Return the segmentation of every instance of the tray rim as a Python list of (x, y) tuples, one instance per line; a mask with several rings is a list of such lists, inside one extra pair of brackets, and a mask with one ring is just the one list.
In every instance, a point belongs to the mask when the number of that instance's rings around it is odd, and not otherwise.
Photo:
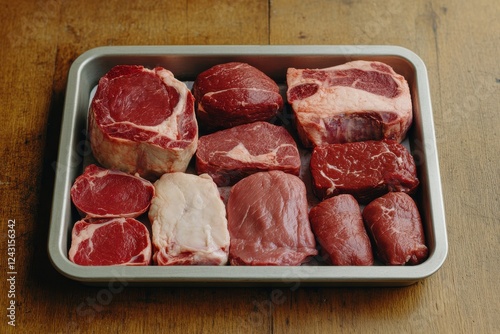
[[(304, 285), (409, 285), (432, 275), (441, 267), (447, 257), (448, 245), (444, 209), (430, 93), (426, 67), (422, 59), (412, 51), (401, 46), (387, 45), (221, 45), (144, 46), (103, 46), (90, 49), (82, 54), (74, 61), (69, 70), (57, 162), (54, 168), (56, 173), (48, 241), (48, 253), (53, 266), (62, 274), (71, 279), (85, 283), (104, 283), (116, 280), (147, 284), (152, 283), (189, 285), (193, 284), (210, 285), (216, 284), (229, 285), (247, 285), (276, 284), (285, 285), (297, 281)], [(63, 251), (61, 246), (64, 235), (62, 220), (68, 218), (71, 208), (67, 201), (57, 201), (61, 198), (69, 198), (71, 158), (67, 148), (74, 144), (75, 136), (70, 130), (75, 125), (82, 76), (82, 72), (104, 57), (134, 56), (132, 55), (146, 56), (198, 55), (209, 56), (277, 56), (346, 56), (344, 57), (394, 56), (402, 58), (411, 63), (415, 70), (420, 112), (423, 147), (425, 151), (425, 169), (433, 175), (433, 182), (428, 182), (433, 232), (436, 244), (428, 259), (420, 265), (397, 267), (387, 266), (353, 267), (342, 266), (252, 267), (217, 266), (131, 267), (120, 266), (104, 267), (85, 267), (76, 265), (69, 261)]]

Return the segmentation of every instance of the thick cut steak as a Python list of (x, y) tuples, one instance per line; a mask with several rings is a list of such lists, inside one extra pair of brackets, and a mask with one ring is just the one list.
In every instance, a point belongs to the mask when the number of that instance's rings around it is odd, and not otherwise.
[(301, 69), (289, 68), (287, 72), (287, 98), (295, 113), (297, 130), (303, 143), (307, 147), (329, 143), (338, 143), (370, 140), (391, 139), (399, 142), (403, 140), (412, 122), (412, 103), (408, 84), (404, 77), (394, 72), (392, 68), (384, 63), (372, 61), (354, 61), (342, 65), (321, 69)]
[(377, 257), (386, 264), (391, 265), (403, 265), (407, 264), (414, 265), (421, 263), (428, 257), (428, 249), (425, 243), (425, 238), (422, 224), (418, 209), (412, 198), (407, 194), (400, 192), (393, 192), (376, 199), (368, 204), (364, 209), (362, 214), (367, 230), (373, 241), (375, 248)]
[(225, 186), (232, 185), (246, 176), (260, 171), (275, 170), (280, 170), (299, 176), (301, 162), (297, 146), (293, 138), (284, 127), (274, 125), (267, 122), (258, 122), (237, 126), (200, 137), (196, 157), (196, 167), (198, 174), (208, 173), (218, 186)]
[(148, 214), (152, 225), (152, 237), (154, 248), (153, 260), (159, 265), (223, 265), (227, 263), (230, 242), (224, 203), (220, 197), (217, 187), (210, 177), (206, 174), (200, 176), (178, 172), (165, 174), (154, 184), (156, 191)]
[(316, 254), (315, 241), (308, 218), (308, 208), (305, 185), (299, 177), (280, 171), (270, 171), (253, 174), (243, 179), (233, 186), (230, 193), (227, 206), (229, 232), (231, 237), (230, 258), (230, 264), (235, 265), (300, 265)]
[(72, 238), (71, 247), (69, 251), (69, 259), (76, 264), (88, 266), (117, 265), (127, 265), (131, 266), (148, 265), (151, 261), (151, 252), (152, 254), (150, 235), (146, 226), (140, 222), (132, 218), (104, 218), (106, 219), (81, 220), (75, 223), (72, 232)]
[(283, 107), (283, 99), (275, 82), (265, 74), (256, 68), (246, 63), (232, 62), (214, 66), (198, 75), (193, 85), (193, 92), (197, 106), (197, 115), (201, 125), (209, 129), (218, 128), (227, 128), (256, 121), (267, 121), (274, 117)]
[(92, 164), (86, 167), (84, 173), (75, 180), (70, 192), (73, 203), (81, 214), (87, 218), (126, 217), (135, 218), (145, 212), (149, 207), (154, 191), (153, 185), (148, 181), (138, 176), (134, 176), (123, 172), (105, 169)]
[(311, 209), (309, 215), (312, 228), (327, 261), (334, 265), (347, 266), (355, 265), (364, 266), (372, 265), (374, 260), (370, 240), (364, 226), (360, 208), (358, 203), (353, 196), (347, 194), (343, 194), (325, 200), (320, 203)]
[(96, 159), (106, 168), (120, 170), (154, 180), (166, 172), (184, 171), (197, 148), (198, 128), (194, 110), (194, 98), (185, 84), (175, 79), (171, 72), (160, 67), (150, 70), (141, 66), (119, 65), (111, 69), (100, 81), (89, 111), (89, 134), (92, 151)]
[(394, 141), (385, 140), (381, 141), (369, 141), (339, 144), (332, 144), (315, 147), (311, 156), (310, 167), (313, 180), (313, 190), (318, 197), (322, 199), (345, 193), (351, 194), (361, 203), (366, 203), (390, 191), (400, 191), (410, 193), (414, 191), (419, 183), (416, 173), (416, 166), (413, 158), (408, 150), (402, 145)]

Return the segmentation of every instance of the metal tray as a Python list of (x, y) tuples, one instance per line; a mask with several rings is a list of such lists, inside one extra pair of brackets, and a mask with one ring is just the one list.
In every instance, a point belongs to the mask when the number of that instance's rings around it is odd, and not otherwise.
[[(87, 51), (75, 60), (69, 72), (58, 156), (54, 167), (56, 174), (48, 243), (48, 251), (53, 265), (59, 272), (73, 280), (92, 285), (106, 285), (116, 281), (125, 282), (129, 285), (185, 285), (228, 286), (277, 285), (294, 287), (310, 285), (385, 286), (403, 286), (412, 284), (433, 274), (441, 267), (447, 255), (448, 246), (431, 102), (426, 68), (422, 60), (410, 50), (395, 46), (283, 46), (134, 46), (100, 47)], [(99, 78), (117, 64), (139, 64), (147, 67), (162, 66), (172, 71), (178, 79), (187, 82), (193, 81), (198, 73), (214, 65), (231, 61), (246, 62), (260, 69), (281, 85), (285, 84), (286, 69), (290, 67), (305, 68), (320, 68), (332, 66), (359, 59), (383, 61), (407, 78), (411, 91), (414, 110), (414, 122), (408, 136), (408, 142), (417, 163), (420, 184), (416, 199), (421, 214), (429, 250), (429, 258), (418, 266), (390, 266), (376, 265), (368, 267), (309, 265), (287, 267), (243, 266), (173, 266), (169, 267), (151, 266), (140, 267), (110, 266), (87, 267), (76, 265), (69, 261), (67, 255), (70, 243), (72, 226), (79, 217), (71, 203), (70, 189), (76, 177), (81, 174), (86, 161), (92, 154), (86, 136), (87, 113), (92, 89), (96, 86)]]

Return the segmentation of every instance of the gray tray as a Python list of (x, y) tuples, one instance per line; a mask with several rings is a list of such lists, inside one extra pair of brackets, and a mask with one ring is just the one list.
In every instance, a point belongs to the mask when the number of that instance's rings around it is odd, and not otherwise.
[[(433, 274), (441, 267), (447, 255), (448, 246), (440, 177), (427, 72), (423, 61), (410, 50), (395, 46), (121, 46), (117, 47), (100, 47), (87, 51), (75, 60), (69, 72), (58, 156), (54, 167), (56, 174), (48, 243), (48, 252), (54, 267), (61, 273), (71, 279), (92, 285), (108, 285), (118, 281), (133, 285), (189, 285), (226, 286), (277, 285), (294, 287), (310, 285), (389, 286), (403, 286), (412, 284)], [(395, 71), (405, 76), (410, 86), (414, 109), (414, 123), (409, 133), (407, 142), (415, 158), (421, 183), (416, 198), (422, 218), (430, 254), (426, 261), (416, 266), (391, 266), (375, 265), (371, 267), (308, 265), (290, 267), (238, 266), (172, 266), (168, 267), (152, 266), (142, 267), (108, 266), (86, 267), (73, 264), (67, 257), (73, 224), (80, 218), (71, 203), (70, 190), (72, 184), (92, 155), (86, 136), (87, 113), (92, 90), (103, 75), (114, 66), (120, 64), (139, 64), (148, 67), (162, 66), (172, 71), (177, 78), (186, 82), (192, 82), (198, 73), (214, 65), (231, 61), (246, 62), (260, 69), (281, 85), (285, 84), (286, 69), (290, 67), (303, 68), (323, 68), (359, 59), (383, 61), (393, 67)]]

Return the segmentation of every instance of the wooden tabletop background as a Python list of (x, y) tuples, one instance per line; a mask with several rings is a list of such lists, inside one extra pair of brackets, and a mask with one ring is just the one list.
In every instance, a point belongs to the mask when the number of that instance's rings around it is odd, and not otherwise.
[[(1, 154), (0, 173), (1, 223), (0, 260), (0, 333), (156, 333), (332, 333), (339, 332), (378, 333), (500, 333), (500, 222), (499, 208), (500, 94), (500, 2), (493, 0), (425, 0), (407, 1), (327, 0), (309, 1), (295, 0), (151, 1), (0, 0), (0, 58), (1, 62), (0, 97)], [(108, 297), (99, 288), (84, 286), (61, 276), (51, 265), (46, 251), (54, 177), (51, 165), (56, 159), (68, 70), (75, 58), (88, 49), (109, 45), (206, 45), (211, 44), (298, 44), (386, 44), (403, 46), (416, 52), (426, 63), (429, 75), (448, 231), (449, 251), (446, 261), (438, 272), (417, 284), (403, 288), (278, 288), (124, 288)], [(9, 222), (15, 222), (16, 264), (15, 296), (9, 296), (7, 235)], [(9, 326), (9, 302), (15, 300), (15, 327)]]

